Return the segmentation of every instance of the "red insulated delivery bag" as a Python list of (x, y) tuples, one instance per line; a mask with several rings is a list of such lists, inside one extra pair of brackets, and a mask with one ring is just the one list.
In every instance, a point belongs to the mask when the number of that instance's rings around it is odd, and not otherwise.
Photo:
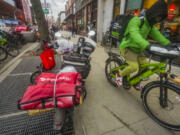
[(48, 49), (46, 50), (41, 54), (40, 53), (40, 57), (42, 61), (43, 65), (46, 70), (50, 70), (51, 69), (54, 67), (55, 67), (54, 51), (55, 50), (49, 49)]
[(85, 98), (86, 94), (86, 91), (84, 87), (82, 86), (76, 86), (75, 84), (65, 83), (58, 83), (56, 84), (55, 99), (55, 103), (54, 100), (54, 84), (46, 83), (40, 83), (38, 84), (33, 86), (29, 86), (26, 91), (24, 95), (18, 104), (19, 109), (24, 110), (41, 109), (48, 108), (52, 108), (56, 107), (63, 108), (71, 107), (79, 104), (83, 101), (80, 101)]
[[(83, 85), (83, 81), (79, 81), (82, 79), (82, 75), (77, 72), (68, 72), (64, 73), (57, 74), (49, 73), (43, 73), (36, 79), (37, 85), (29, 86), (24, 94), (22, 98), (18, 103), (18, 105), (19, 109), (24, 110), (40, 109), (57, 107), (62, 108), (72, 107), (75, 105), (81, 104), (83, 99), (86, 97), (86, 90)], [(54, 97), (54, 93), (55, 91), (55, 95)]]

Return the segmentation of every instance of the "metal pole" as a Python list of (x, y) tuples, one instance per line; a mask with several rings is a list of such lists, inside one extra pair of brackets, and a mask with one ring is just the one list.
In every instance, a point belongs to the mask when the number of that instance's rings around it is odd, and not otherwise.
[[(46, 0), (44, 0), (45, 8), (46, 9), (47, 9), (47, 5)], [(47, 14), (45, 14), (45, 18), (47, 19)]]
[(17, 20), (16, 15), (17, 8), (16, 10), (15, 8), (14, 15), (14, 19)]
[(51, 6), (50, 5), (51, 14), (51, 18), (53, 24), (53, 12)]

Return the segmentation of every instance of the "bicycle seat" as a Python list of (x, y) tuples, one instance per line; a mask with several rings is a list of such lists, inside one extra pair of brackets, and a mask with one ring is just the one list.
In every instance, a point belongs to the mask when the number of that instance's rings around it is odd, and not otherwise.
[(153, 46), (152, 44), (148, 50), (149, 53), (156, 56), (160, 57), (162, 59), (170, 59), (171, 60), (176, 58), (180, 56), (180, 50), (179, 52), (180, 48), (179, 46), (179, 48), (175, 47), (169, 48), (168, 49), (165, 47), (157, 44), (153, 44)]

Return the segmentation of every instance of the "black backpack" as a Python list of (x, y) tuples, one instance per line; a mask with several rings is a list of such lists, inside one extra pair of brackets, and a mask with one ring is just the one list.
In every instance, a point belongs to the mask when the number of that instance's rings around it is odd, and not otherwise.
[[(129, 21), (135, 16), (131, 15), (118, 15), (115, 19), (113, 24), (112, 25), (110, 29), (111, 37), (119, 42), (121, 42), (124, 36), (124, 34), (128, 25)], [(143, 26), (144, 22), (144, 17), (140, 17), (141, 21), (141, 25), (140, 28)]]

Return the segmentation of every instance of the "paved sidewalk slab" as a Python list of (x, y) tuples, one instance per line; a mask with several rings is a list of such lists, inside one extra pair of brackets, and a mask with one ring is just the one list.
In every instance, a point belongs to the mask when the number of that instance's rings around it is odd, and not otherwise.
[(131, 125), (130, 127), (135, 130), (137, 134), (142, 135), (174, 135), (174, 133), (165, 129), (164, 129), (159, 125), (155, 123), (152, 119), (149, 118), (138, 122)]

